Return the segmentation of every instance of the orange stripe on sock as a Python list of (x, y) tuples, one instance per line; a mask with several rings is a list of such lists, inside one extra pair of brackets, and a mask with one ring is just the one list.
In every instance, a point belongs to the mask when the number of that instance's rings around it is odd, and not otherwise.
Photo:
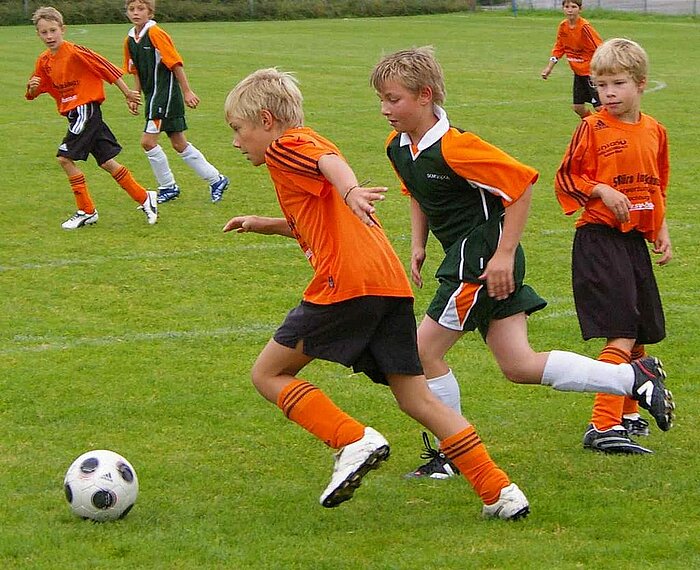
[(505, 472), (499, 468), (490, 457), (486, 448), (480, 439), (473, 425), (443, 440), (439, 446), (442, 451), (458, 468), (462, 474), (470, 483), (485, 504), (489, 505), (495, 503), (499, 498), (501, 490), (510, 484), (510, 480)]
[(123, 166), (113, 174), (114, 180), (137, 202), (141, 204), (146, 200), (147, 196), (145, 188), (136, 182), (129, 169)]
[(71, 188), (72, 189), (78, 210), (82, 210), (87, 213), (94, 213), (95, 207), (88, 190), (84, 174), (78, 174), (68, 178)]
[[(595, 396), (591, 419), (591, 423), (600, 431), (604, 431), (613, 427), (621, 423), (626, 397), (600, 393)], [(614, 364), (622, 364), (631, 362), (631, 356), (630, 352), (624, 350), (610, 345), (604, 347), (597, 360)]]
[(334, 449), (339, 449), (362, 438), (364, 434), (365, 426), (357, 421), (335, 405), (319, 388), (303, 380), (294, 380), (284, 387), (278, 396), (277, 404), (287, 418), (293, 421)]

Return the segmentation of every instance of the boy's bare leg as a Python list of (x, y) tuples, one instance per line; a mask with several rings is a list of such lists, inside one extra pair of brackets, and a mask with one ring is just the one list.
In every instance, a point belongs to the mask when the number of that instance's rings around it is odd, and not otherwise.
[(296, 348), (292, 349), (270, 340), (259, 356), (253, 368), (252, 375), (253, 384), (263, 397), (277, 405), (287, 417), (334, 449), (338, 449), (331, 481), (321, 495), (320, 502), (325, 507), (335, 507), (350, 499), (366, 474), (377, 467), (388, 458), (390, 451), (388, 443), (384, 437), (371, 427), (367, 427), (340, 409), (317, 387), (296, 376), (313, 359), (303, 353), (301, 342)]
[(485, 506), (484, 512), (485, 516), (494, 516), (506, 519), (513, 519), (525, 516), (529, 511), (529, 503), (517, 486), (511, 483), (505, 472), (499, 468), (491, 458), (472, 425), (461, 415), (434, 396), (428, 387), (423, 376), (392, 375), (388, 377), (389, 384), (402, 411), (418, 421), (441, 440), (441, 449), (445, 454), (457, 467), (481, 498)]

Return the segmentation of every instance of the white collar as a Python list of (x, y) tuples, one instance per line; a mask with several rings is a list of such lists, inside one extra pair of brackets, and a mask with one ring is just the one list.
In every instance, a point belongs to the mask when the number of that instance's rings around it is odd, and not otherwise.
[(130, 29), (128, 35), (138, 42), (142, 38), (149, 28), (154, 26), (158, 23), (156, 21), (151, 19), (146, 23), (141, 31), (140, 37), (139, 35), (137, 38), (135, 26)]
[[(413, 157), (417, 157), (420, 152), (431, 146), (449, 131), (449, 121), (445, 110), (437, 105), (433, 105), (434, 113), (438, 120), (423, 136), (416, 146), (417, 151)], [(409, 135), (403, 131), (400, 136), (400, 146), (411, 146), (412, 142)]]

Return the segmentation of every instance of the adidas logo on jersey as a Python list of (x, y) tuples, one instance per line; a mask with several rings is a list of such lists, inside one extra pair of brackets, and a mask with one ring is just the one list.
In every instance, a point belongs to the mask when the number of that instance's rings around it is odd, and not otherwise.
[(64, 143), (62, 143), (58, 148), (59, 151), (67, 152), (68, 150), (67, 145)]
[(603, 121), (600, 119), (598, 119), (595, 124), (594, 126), (594, 130), (601, 130), (607, 128), (608, 128), (607, 124)]

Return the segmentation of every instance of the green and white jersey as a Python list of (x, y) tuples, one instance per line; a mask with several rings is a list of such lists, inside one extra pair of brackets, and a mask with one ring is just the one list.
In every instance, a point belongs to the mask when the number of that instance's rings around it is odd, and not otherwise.
[(175, 66), (183, 64), (183, 60), (174, 45), (170, 37), (154, 20), (150, 20), (141, 31), (140, 36), (136, 35), (135, 27), (131, 29), (125, 41), (125, 67), (127, 71), (138, 75), (144, 97), (144, 112), (147, 120), (184, 117), (185, 111), (183, 95), (177, 80), (172, 71)]

